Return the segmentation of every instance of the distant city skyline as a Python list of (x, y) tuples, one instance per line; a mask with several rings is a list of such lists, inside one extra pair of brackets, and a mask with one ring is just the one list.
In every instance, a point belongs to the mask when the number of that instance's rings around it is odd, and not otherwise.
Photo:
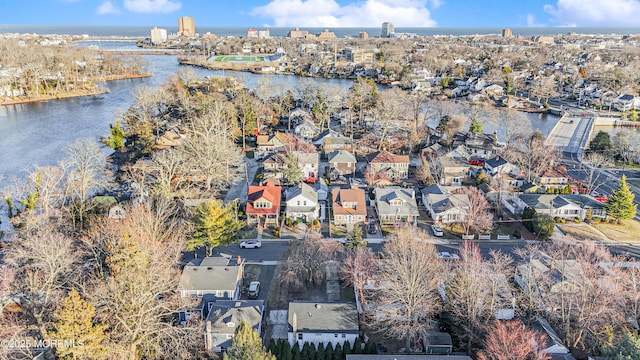
[(211, 1), (206, 0), (32, 0), (28, 1), (0, 1), (0, 24), (89, 25), (121, 25), (176, 26), (179, 17), (189, 16), (194, 18), (197, 32), (198, 26), (298, 27), (380, 27), (383, 22), (392, 22), (396, 28), (412, 27), (583, 27), (640, 26), (640, 0), (529, 0), (525, 1), (499, 0), (484, 1), (470, 0), (286, 0)]

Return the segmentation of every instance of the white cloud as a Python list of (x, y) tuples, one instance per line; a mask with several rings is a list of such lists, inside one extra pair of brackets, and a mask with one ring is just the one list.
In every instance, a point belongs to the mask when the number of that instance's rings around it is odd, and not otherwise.
[(130, 11), (137, 13), (171, 13), (176, 11), (180, 9), (182, 5), (181, 2), (168, 0), (124, 0), (124, 7)]
[(102, 15), (109, 14), (116, 14), (120, 12), (119, 9), (116, 8), (111, 1), (108, 0), (104, 2), (96, 9), (96, 14)]
[[(436, 21), (432, 19), (425, 0), (368, 0), (341, 5), (335, 0), (272, 0), (264, 6), (254, 7), (251, 11), (251, 15), (270, 18), (274, 20), (274, 26), (282, 27), (291, 26), (326, 27), (379, 27), (384, 21), (390, 21), (397, 27), (431, 27), (436, 26)], [(439, 0), (428, 0), (435, 4), (440, 4)]]
[(640, 0), (558, 0), (555, 5), (544, 5), (544, 11), (552, 16), (551, 20), (555, 25), (568, 26), (638, 26), (640, 15)]
[(436, 9), (440, 7), (442, 4), (442, 0), (429, 0), (430, 6), (432, 9)]
[(532, 14), (528, 13), (526, 18), (527, 26), (530, 27), (541, 27), (545, 25), (543, 25), (538, 23), (536, 20), (535, 16)]

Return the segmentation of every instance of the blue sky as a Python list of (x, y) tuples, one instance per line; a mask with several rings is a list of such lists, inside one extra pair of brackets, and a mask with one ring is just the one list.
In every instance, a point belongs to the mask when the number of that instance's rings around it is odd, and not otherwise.
[(161, 26), (177, 26), (177, 17), (186, 15), (194, 18), (196, 26), (216, 27), (220, 26), (283, 27), (379, 27), (383, 21), (392, 21), (397, 28), (408, 27), (514, 27), (555, 26), (640, 27), (640, 0), (231, 0), (0, 0), (0, 24), (128, 25)]

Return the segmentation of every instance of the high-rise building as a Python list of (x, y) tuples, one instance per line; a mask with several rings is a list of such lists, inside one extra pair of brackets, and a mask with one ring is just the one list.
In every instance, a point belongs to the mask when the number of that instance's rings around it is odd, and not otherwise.
[(382, 31), (381, 36), (384, 37), (392, 37), (395, 32), (394, 24), (390, 22), (384, 22), (382, 25)]
[(288, 37), (291, 38), (303, 38), (308, 37), (309, 33), (307, 30), (301, 30), (297, 27), (296, 26), (295, 30), (290, 30), (288, 33)]
[(167, 39), (167, 30), (163, 28), (159, 28), (155, 25), (150, 31), (150, 40), (152, 44), (159, 44), (164, 43)]
[(194, 19), (190, 17), (186, 16), (185, 16), (178, 18), (178, 35), (181, 36), (195, 36), (195, 30)]
[(362, 39), (367, 39), (368, 37), (368, 33), (366, 32), (360, 32), (359, 34), (359, 38)]
[(507, 38), (512, 37), (512, 30), (510, 28), (506, 28), (502, 30), (502, 37)]

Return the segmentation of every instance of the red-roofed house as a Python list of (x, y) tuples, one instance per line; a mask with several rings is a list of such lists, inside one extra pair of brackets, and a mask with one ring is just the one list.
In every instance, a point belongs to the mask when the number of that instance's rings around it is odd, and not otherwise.
[(248, 197), (246, 208), (247, 220), (249, 224), (254, 223), (258, 223), (264, 218), (264, 225), (273, 224), (277, 225), (280, 211), (281, 193), (282, 187), (268, 183), (264, 186), (249, 186)]
[(369, 155), (367, 159), (369, 163), (369, 167), (376, 173), (383, 172), (393, 181), (404, 180), (408, 178), (408, 173), (410, 160), (408, 155), (396, 155), (386, 151), (379, 151)]

